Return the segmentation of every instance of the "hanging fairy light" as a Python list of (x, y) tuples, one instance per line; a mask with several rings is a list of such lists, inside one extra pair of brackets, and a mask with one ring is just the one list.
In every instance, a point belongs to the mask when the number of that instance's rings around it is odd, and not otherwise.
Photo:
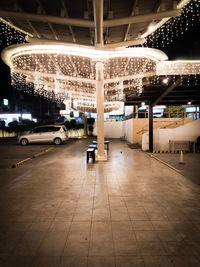
[(6, 49), (3, 53), (3, 59), (11, 68), (12, 83), (22, 91), (24, 87), (28, 91), (38, 94), (55, 99), (62, 99), (65, 97), (72, 100), (77, 109), (92, 110), (96, 110), (96, 63), (101, 60), (104, 65), (104, 87), (105, 109), (111, 111), (117, 108), (116, 101), (123, 101), (128, 90), (139, 95), (143, 92), (143, 79), (156, 75), (156, 65), (160, 60), (167, 59), (166, 55), (162, 52), (157, 50), (141, 48), (139, 49), (126, 49), (117, 51), (112, 51), (106, 52), (86, 49), (81, 51), (75, 47), (60, 46), (24, 45)]
[(146, 38), (146, 42), (143, 45), (146, 47), (151, 47), (160, 49), (174, 42), (178, 36), (183, 35), (185, 31), (187, 31), (193, 27), (194, 22), (200, 26), (200, 1), (198, 0), (190, 0), (189, 3), (184, 6), (184, 2), (182, 0), (183, 4), (177, 8), (182, 8), (181, 15), (176, 17), (173, 17), (169, 19), (163, 19), (165, 23), (161, 24), (159, 23), (157, 24), (154, 22), (150, 24), (146, 32), (141, 37)]

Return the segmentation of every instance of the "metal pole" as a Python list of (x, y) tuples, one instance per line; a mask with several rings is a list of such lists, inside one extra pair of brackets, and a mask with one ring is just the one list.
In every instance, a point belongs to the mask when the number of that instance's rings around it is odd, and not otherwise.
[(149, 119), (149, 151), (152, 152), (153, 152), (153, 108), (150, 104), (149, 106), (148, 109), (149, 117), (148, 115)]

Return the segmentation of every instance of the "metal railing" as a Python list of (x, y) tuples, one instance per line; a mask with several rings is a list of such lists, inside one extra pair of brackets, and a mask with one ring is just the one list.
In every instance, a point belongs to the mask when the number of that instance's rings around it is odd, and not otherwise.
[[(199, 119), (200, 117), (200, 111), (196, 111), (194, 112), (173, 112), (153, 113), (154, 118), (193, 118), (193, 120)], [(127, 120), (133, 118), (148, 118), (148, 112), (133, 112), (133, 113), (124, 117), (124, 120)]]

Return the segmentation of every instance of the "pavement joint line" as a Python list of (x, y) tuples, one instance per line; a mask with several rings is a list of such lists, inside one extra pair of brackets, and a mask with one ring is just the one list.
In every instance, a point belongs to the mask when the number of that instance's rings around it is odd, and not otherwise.
[(55, 148), (53, 147), (49, 147), (51, 148), (45, 149), (45, 150), (33, 155), (32, 157), (27, 158), (12, 165), (12, 168), (16, 168), (22, 165), (26, 162), (35, 158), (48, 152), (49, 152)]
[(181, 173), (181, 170), (178, 169), (174, 167), (170, 164), (162, 160), (151, 154), (150, 156), (148, 153), (149, 156), (164, 164), (165, 165), (179, 173)]

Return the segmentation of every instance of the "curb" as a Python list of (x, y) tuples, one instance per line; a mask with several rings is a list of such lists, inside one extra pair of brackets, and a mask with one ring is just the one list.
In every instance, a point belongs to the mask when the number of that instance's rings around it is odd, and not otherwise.
[(54, 149), (54, 147), (50, 147), (50, 148), (45, 150), (33, 155), (32, 158), (35, 158), (48, 152)]
[(12, 165), (12, 168), (16, 168), (22, 165), (28, 161), (29, 161), (37, 157), (53, 150), (54, 148), (55, 147), (50, 147), (50, 148), (45, 150), (33, 155), (34, 156), (25, 159), (19, 162)]
[[(173, 150), (175, 151), (169, 150), (153, 150), (153, 154), (160, 154), (164, 153), (173, 154), (179, 154), (180, 152), (180, 150)], [(183, 151), (184, 153), (187, 151)]]
[(33, 158), (27, 158), (19, 162), (12, 165), (12, 168), (16, 168), (22, 165), (26, 162), (32, 159)]
[[(178, 154), (182, 151), (180, 150), (173, 150), (175, 151), (171, 150), (152, 150), (154, 151), (151, 153), (155, 154), (163, 154), (161, 153), (165, 154), (163, 153), (174, 154)], [(200, 151), (198, 152), (190, 152), (186, 150), (182, 150), (183, 153), (192, 153), (195, 154), (193, 153), (197, 154), (200, 153)]]
[(181, 170), (177, 169), (171, 165), (164, 161), (158, 158), (151, 154), (152, 155), (146, 154), (148, 155), (152, 158), (153, 158), (167, 166), (175, 171), (179, 173), (181, 173)]

